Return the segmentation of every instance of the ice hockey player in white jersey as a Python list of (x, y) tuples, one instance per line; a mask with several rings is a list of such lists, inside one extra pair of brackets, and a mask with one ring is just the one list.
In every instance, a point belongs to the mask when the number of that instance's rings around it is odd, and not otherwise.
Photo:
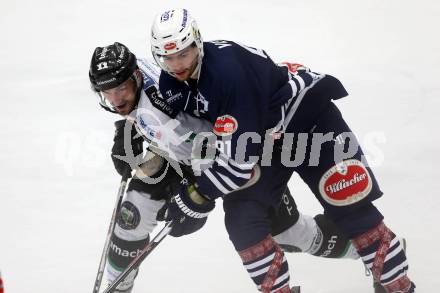
[[(190, 188), (181, 188), (178, 200), (170, 203), (169, 219), (178, 218), (183, 214), (192, 213), (205, 215), (209, 212), (208, 205), (217, 198), (223, 198), (226, 227), (230, 238), (242, 260), (243, 264), (259, 290), (265, 292), (289, 292), (289, 274), (287, 262), (270, 231), (269, 212), (280, 199), (293, 173), (297, 173), (308, 186), (322, 206), (325, 212), (346, 235), (352, 240), (366, 267), (371, 270), (376, 282), (388, 293), (413, 293), (415, 286), (407, 275), (408, 265), (405, 252), (397, 237), (383, 221), (384, 217), (373, 203), (382, 193), (373, 172), (366, 161), (355, 137), (333, 101), (345, 97), (348, 93), (338, 79), (328, 74), (316, 73), (303, 66), (295, 65), (281, 67), (273, 62), (265, 51), (227, 40), (203, 42), (197, 23), (186, 9), (171, 9), (158, 14), (154, 19), (151, 31), (151, 49), (154, 57), (162, 69), (159, 81), (159, 88), (164, 100), (173, 111), (182, 111), (202, 120), (211, 121), (217, 142), (223, 146), (210, 166), (202, 171)], [(205, 199), (205, 206), (193, 204), (194, 193)], [(303, 155), (303, 161), (296, 163), (296, 154)], [(245, 188), (254, 177), (258, 177), (254, 184)]]
[[(201, 133), (211, 133), (213, 126), (209, 121), (198, 119), (182, 111), (178, 112), (173, 110), (163, 101), (158, 89), (158, 83), (160, 68), (152, 61), (136, 58), (127, 47), (117, 42), (108, 46), (95, 48), (89, 70), (89, 76), (92, 88), (96, 92), (100, 105), (107, 111), (118, 114), (125, 119), (115, 122), (116, 128), (112, 150), (112, 159), (118, 173), (122, 175), (128, 170), (137, 170), (130, 182), (118, 218), (116, 227), (111, 239), (111, 244), (107, 264), (107, 276), (110, 284), (149, 241), (149, 235), (157, 224), (157, 218), (163, 219), (166, 206), (163, 204), (177, 194), (175, 186), (180, 185), (182, 175), (189, 178), (204, 168), (200, 166), (207, 160), (194, 155), (194, 143)], [(334, 258), (355, 258), (359, 257), (345, 235), (341, 233), (329, 219), (323, 215), (313, 217), (299, 213), (290, 192), (286, 188), (278, 205), (270, 211), (271, 225), (271, 233), (282, 248), (286, 251), (304, 252), (323, 257)], [(200, 229), (206, 221), (206, 216), (194, 218), (186, 215), (184, 223), (175, 223), (171, 235), (177, 237), (192, 233)], [(118, 287), (119, 292), (131, 292), (137, 270)], [(144, 151), (143, 144), (145, 140), (149, 148)], [(178, 97), (170, 97), (168, 102)]]

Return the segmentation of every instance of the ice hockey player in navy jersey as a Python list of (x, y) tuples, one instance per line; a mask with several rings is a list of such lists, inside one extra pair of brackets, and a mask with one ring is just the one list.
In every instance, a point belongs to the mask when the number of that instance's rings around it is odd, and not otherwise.
[[(191, 170), (191, 156), (193, 145), (191, 139), (178, 142), (181, 137), (194, 137), (192, 133), (209, 132), (214, 128), (209, 121), (196, 118), (184, 112), (172, 111), (161, 102), (158, 87), (160, 69), (153, 60), (139, 59), (123, 44), (116, 43), (103, 47), (98, 47), (94, 50), (91, 60), (89, 75), (92, 88), (96, 94), (103, 109), (116, 114), (123, 119), (115, 122), (116, 129), (112, 151), (112, 159), (117, 172), (122, 175), (128, 170), (137, 170), (131, 180), (117, 217), (117, 224), (112, 234), (106, 269), (107, 280), (109, 284), (121, 273), (149, 241), (149, 235), (157, 224), (157, 219), (163, 219), (164, 205), (165, 200), (169, 200), (175, 195), (173, 186), (180, 186), (181, 178), (173, 168), (168, 168), (167, 160), (152, 151), (162, 155), (168, 152), (176, 153), (174, 158)], [(287, 187), (283, 194), (283, 199), (270, 213), (271, 233), (285, 250), (305, 252), (317, 256), (332, 258), (360, 258), (344, 234), (324, 215), (311, 216), (300, 214)], [(175, 223), (171, 235), (177, 237), (192, 233), (200, 229), (206, 221), (206, 217), (202, 218), (186, 217), (185, 221)], [(131, 293), (138, 270), (134, 270), (117, 288), (118, 293)], [(144, 138), (150, 145), (148, 150), (143, 149)]]
[(168, 219), (178, 219), (183, 216), (194, 215), (204, 217), (209, 213), (216, 198), (222, 197), (227, 231), (247, 270), (261, 292), (289, 292), (289, 275), (287, 263), (279, 246), (270, 234), (269, 210), (278, 204), (293, 172), (297, 172), (309, 187), (323, 207), (325, 212), (352, 241), (366, 266), (371, 271), (378, 286), (377, 292), (414, 292), (415, 286), (407, 276), (408, 265), (404, 249), (398, 238), (383, 222), (384, 217), (371, 202), (383, 195), (374, 176), (364, 158), (362, 150), (338, 109), (332, 101), (348, 96), (340, 81), (331, 75), (316, 73), (298, 64), (276, 65), (264, 51), (226, 40), (203, 42), (196, 22), (185, 9), (174, 9), (158, 14), (154, 19), (151, 32), (151, 47), (154, 58), (162, 69), (159, 81), (159, 87), (164, 102), (175, 111), (182, 111), (212, 123), (215, 137), (207, 136), (208, 145), (216, 145), (214, 157), (197, 178), (195, 183), (188, 187), (184, 187), (175, 199), (168, 204)]

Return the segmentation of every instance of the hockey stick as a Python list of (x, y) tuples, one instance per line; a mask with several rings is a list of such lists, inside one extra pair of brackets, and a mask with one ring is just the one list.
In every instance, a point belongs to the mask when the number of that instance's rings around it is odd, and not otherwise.
[(127, 182), (131, 175), (130, 169), (127, 169), (121, 179), (120, 186), (118, 191), (116, 203), (114, 208), (109, 227), (108, 232), (102, 253), (97, 274), (96, 276), (95, 283), (93, 289), (93, 293), (98, 293), (100, 288), (104, 272), (105, 265), (110, 245), (110, 240), (116, 224), (116, 218), (119, 211), (122, 200), (126, 190)]
[(170, 232), (172, 228), (172, 221), (169, 222), (167, 222), (160, 232), (154, 237), (150, 243), (145, 246), (145, 247), (137, 257), (133, 259), (126, 269), (117, 277), (109, 287), (101, 293), (113, 293), (117, 286), (135, 269), (140, 266), (142, 262), (159, 244)]

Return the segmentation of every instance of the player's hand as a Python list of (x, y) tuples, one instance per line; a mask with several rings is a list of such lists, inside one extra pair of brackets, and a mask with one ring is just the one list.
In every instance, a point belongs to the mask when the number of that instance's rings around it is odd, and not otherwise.
[(114, 166), (117, 171), (122, 177), (127, 170), (133, 170), (128, 162), (129, 162), (134, 166), (135, 164), (138, 165), (135, 160), (143, 151), (143, 137), (139, 136), (135, 138), (137, 132), (134, 126), (130, 127), (131, 131), (130, 135), (126, 137), (131, 140), (129, 144), (132, 148), (133, 156), (129, 150), (128, 152), (128, 156), (126, 156), (126, 151), (124, 145), (124, 135), (125, 123), (130, 123), (125, 120), (115, 121), (115, 127), (114, 144), (111, 151), (111, 155)]
[(199, 194), (193, 184), (189, 185), (187, 180), (183, 179), (176, 188), (177, 193), (168, 200), (164, 207), (158, 212), (157, 220), (173, 221), (173, 225), (170, 234), (171, 236), (178, 237), (195, 232), (202, 228), (205, 223), (206, 223), (208, 214), (215, 208), (215, 201), (209, 200)]

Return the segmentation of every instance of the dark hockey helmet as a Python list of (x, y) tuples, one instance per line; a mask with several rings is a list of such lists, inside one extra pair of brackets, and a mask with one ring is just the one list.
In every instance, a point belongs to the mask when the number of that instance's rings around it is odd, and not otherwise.
[(116, 42), (114, 44), (103, 47), (97, 47), (94, 52), (91, 60), (89, 72), (89, 77), (92, 89), (99, 94), (100, 100), (100, 105), (111, 112), (116, 112), (113, 107), (104, 97), (101, 92), (118, 86), (131, 77), (139, 86), (139, 81), (136, 79), (135, 72), (138, 67), (135, 55), (123, 44)]

